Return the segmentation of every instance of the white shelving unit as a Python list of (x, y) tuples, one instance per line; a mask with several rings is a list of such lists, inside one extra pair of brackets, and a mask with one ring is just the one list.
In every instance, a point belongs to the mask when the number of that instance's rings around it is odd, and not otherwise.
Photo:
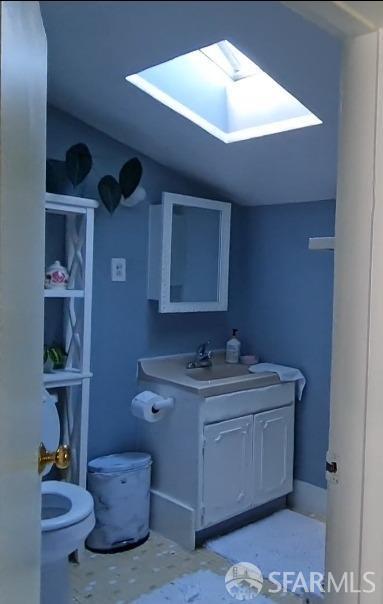
[(52, 373), (44, 373), (44, 386), (48, 389), (60, 389), (59, 393), (62, 417), (62, 442), (70, 445), (72, 453), (72, 462), (66, 478), (74, 483), (86, 487), (89, 402), (90, 380), (92, 376), (90, 368), (92, 291), (94, 212), (99, 202), (90, 199), (46, 193), (45, 213), (63, 215), (65, 224), (65, 257), (59, 260), (68, 268), (70, 277), (67, 289), (44, 290), (45, 304), (51, 304), (50, 299), (62, 299), (63, 325), (62, 344), (67, 353), (66, 368)]

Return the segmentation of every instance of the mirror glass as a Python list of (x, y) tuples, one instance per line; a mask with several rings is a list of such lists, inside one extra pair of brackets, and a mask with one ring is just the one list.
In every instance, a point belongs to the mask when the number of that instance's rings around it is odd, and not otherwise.
[(213, 302), (218, 300), (220, 241), (220, 230), (221, 212), (218, 210), (192, 206), (187, 206), (175, 204), (173, 208), (172, 220), (170, 302)]

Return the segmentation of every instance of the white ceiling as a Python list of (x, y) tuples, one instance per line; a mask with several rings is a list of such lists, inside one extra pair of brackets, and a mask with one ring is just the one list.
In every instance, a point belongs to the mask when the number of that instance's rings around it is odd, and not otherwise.
[[(213, 187), (221, 197), (245, 204), (262, 204), (311, 201), (335, 197), (338, 94), (340, 63), (340, 43), (278, 2), (215, 1), (63, 2), (40, 2), (48, 39), (49, 73), (49, 99), (52, 104), (160, 162)], [(125, 81), (125, 76), (222, 39), (228, 39), (298, 99), (323, 121), (323, 125), (235, 143), (225, 144)]]

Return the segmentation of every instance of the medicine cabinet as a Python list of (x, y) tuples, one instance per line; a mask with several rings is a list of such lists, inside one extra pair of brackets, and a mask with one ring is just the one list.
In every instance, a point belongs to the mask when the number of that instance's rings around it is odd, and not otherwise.
[(158, 309), (161, 313), (219, 311), (228, 310), (228, 292), (231, 204), (229, 203), (170, 193), (163, 193), (162, 204), (150, 206), (149, 229), (148, 299), (158, 301)]

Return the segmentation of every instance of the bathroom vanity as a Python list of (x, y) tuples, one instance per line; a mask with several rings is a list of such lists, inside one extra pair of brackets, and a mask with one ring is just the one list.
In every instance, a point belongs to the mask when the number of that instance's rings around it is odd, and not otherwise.
[(140, 447), (153, 455), (152, 505), (151, 527), (188, 548), (193, 550), (198, 532), (284, 496), (292, 491), (293, 471), (295, 384), (281, 383), (274, 373), (251, 374), (244, 365), (226, 365), (222, 354), (214, 359), (212, 367), (185, 369), (192, 355), (178, 355), (170, 357), (143, 359), (138, 362), (139, 391), (150, 390), (162, 396), (175, 398), (174, 407), (166, 417), (155, 423), (140, 422)]

